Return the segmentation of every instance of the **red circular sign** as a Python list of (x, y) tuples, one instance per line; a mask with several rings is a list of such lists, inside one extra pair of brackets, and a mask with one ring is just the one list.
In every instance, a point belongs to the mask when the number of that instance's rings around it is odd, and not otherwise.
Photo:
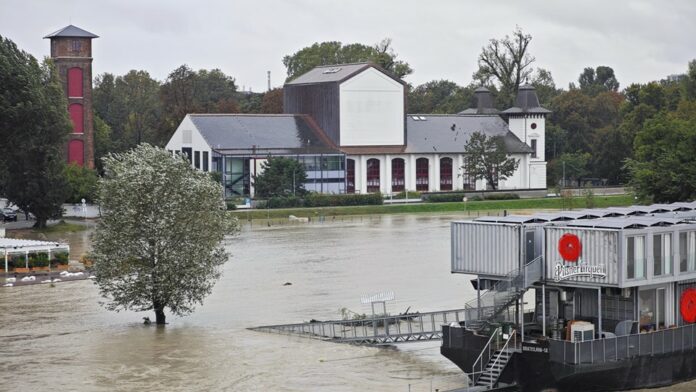
[(559, 241), (558, 246), (558, 250), (562, 258), (566, 261), (576, 262), (580, 256), (582, 251), (582, 245), (579, 239), (576, 235), (567, 233), (562, 235)]
[(696, 322), (696, 289), (692, 288), (687, 288), (683, 293), (680, 300), (680, 312), (685, 322), (692, 323)]

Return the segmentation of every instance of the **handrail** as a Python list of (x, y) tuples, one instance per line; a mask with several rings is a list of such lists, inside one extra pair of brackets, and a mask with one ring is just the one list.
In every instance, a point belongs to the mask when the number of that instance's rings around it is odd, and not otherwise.
[[(498, 338), (501, 327), (496, 328), (486, 344), (482, 349), (479, 355), (472, 366), (472, 370), (471, 374), (473, 375), (472, 380), (475, 385), (478, 377), (475, 377), (476, 374), (479, 374), (479, 378), (483, 371), (483, 356), (484, 352), (488, 352), (488, 357), (486, 363), (490, 360), (490, 349), (493, 338)], [(480, 369), (477, 373), (476, 369), (476, 365), (479, 361), (481, 362)]]
[(508, 338), (503, 346), (499, 351), (499, 353), (496, 357), (490, 369), (489, 374), (490, 374), (489, 381), (489, 388), (493, 388), (493, 385), (498, 381), (493, 379), (493, 370), (498, 363), (503, 353), (505, 353), (508, 346), (511, 340), (515, 340), (515, 347), (516, 345), (516, 330), (511, 330), (511, 334)]

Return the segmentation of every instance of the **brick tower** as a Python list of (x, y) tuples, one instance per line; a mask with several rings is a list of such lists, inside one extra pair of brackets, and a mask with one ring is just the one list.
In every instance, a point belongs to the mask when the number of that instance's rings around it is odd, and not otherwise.
[(68, 110), (73, 126), (66, 148), (67, 162), (94, 168), (94, 140), (92, 102), (92, 39), (98, 36), (74, 26), (70, 25), (44, 37), (50, 39), (51, 55), (66, 93), (68, 102)]

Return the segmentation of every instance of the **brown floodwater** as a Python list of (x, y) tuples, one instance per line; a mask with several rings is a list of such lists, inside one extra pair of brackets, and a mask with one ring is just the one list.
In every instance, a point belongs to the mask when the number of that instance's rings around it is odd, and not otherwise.
[[(90, 280), (48, 285), (0, 288), (0, 391), (309, 391), (425, 391), (444, 390), (464, 386), (467, 380), (460, 370), (439, 354), (439, 342), (401, 344), (395, 349), (360, 347), (250, 331), (245, 328), (261, 325), (338, 318), (342, 306), (363, 314), (371, 310), (359, 303), (362, 294), (394, 290), (397, 300), (387, 305), (391, 313), (403, 312), (409, 305), (412, 311), (427, 311), (460, 307), (475, 295), (468, 276), (449, 274), (449, 223), (455, 216), (395, 215), (354, 218), (333, 222), (287, 225), (245, 225), (242, 233), (226, 242), (232, 257), (224, 266), (224, 274), (202, 306), (185, 318), (169, 316), (166, 328), (142, 325), (142, 318), (150, 313), (110, 312), (101, 307), (98, 290)], [(89, 231), (75, 233), (47, 235), (46, 239), (70, 241), (74, 259), (89, 248)], [(665, 391), (693, 391), (696, 381), (661, 389)]]

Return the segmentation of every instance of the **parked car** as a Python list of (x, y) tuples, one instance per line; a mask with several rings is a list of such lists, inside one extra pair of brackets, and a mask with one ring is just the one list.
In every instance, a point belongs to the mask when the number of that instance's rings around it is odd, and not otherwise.
[(7, 222), (8, 221), (17, 221), (17, 215), (15, 211), (10, 208), (3, 208), (2, 211), (2, 215), (3, 221)]

